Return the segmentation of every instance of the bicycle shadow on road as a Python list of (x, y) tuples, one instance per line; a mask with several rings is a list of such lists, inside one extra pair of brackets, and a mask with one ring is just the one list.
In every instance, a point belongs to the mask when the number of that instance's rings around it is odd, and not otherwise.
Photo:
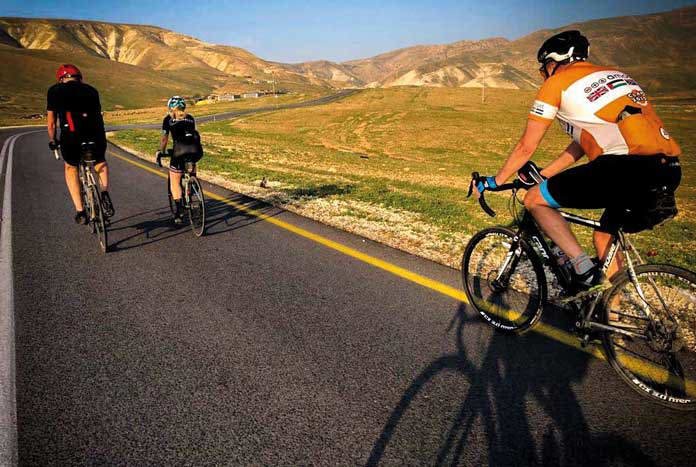
[[(367, 465), (406, 463), (445, 465), (594, 465), (654, 465), (654, 461), (635, 444), (616, 434), (591, 434), (573, 386), (584, 379), (592, 357), (577, 350), (534, 333), (512, 336), (493, 331), (462, 304), (455, 313), (447, 333), (454, 334), (456, 351), (445, 354), (430, 363), (411, 383), (390, 415), (372, 449)], [(466, 342), (471, 346), (488, 346), (481, 354), (467, 349)], [(451, 400), (451, 393), (461, 391), (462, 402)], [(447, 387), (455, 389), (446, 393)]]
[[(113, 221), (108, 230), (110, 237), (109, 251), (113, 252), (129, 250), (182, 235), (193, 235), (187, 220), (181, 225), (174, 225), (169, 206), (163, 206), (158, 208), (145, 211)], [(222, 201), (212, 200), (206, 200), (206, 228), (204, 236), (210, 237), (243, 228), (261, 221), (259, 217), (238, 209)], [(282, 210), (256, 200), (243, 202), (235, 197), (234, 201), (267, 217), (278, 215)]]

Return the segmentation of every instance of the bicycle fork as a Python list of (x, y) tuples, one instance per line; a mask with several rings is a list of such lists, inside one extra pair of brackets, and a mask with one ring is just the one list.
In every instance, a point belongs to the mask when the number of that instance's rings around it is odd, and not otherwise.
[(492, 287), (497, 291), (501, 291), (507, 288), (512, 273), (516, 268), (520, 260), (522, 249), (519, 236), (515, 236), (508, 252), (501, 266), (495, 279), (491, 283)]

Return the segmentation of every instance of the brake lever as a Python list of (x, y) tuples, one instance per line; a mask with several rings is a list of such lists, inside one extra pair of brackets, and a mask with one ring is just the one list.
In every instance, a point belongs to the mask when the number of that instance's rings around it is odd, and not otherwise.
[(478, 172), (472, 172), (472, 180), (469, 186), (467, 197), (468, 198), (472, 195), (474, 183), (478, 182), (479, 174)]
[[(495, 217), (496, 213), (489, 207), (485, 200), (484, 193), (480, 193), (478, 200), (481, 207), (484, 211), (487, 214), (491, 217)], [(472, 172), (472, 183), (469, 187), (469, 191), (467, 197), (471, 196), (473, 189), (473, 183), (477, 183), (481, 175), (477, 172)]]

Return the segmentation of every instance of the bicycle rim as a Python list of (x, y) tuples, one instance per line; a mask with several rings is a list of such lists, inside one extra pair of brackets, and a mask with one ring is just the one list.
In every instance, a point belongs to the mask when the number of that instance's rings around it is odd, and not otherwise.
[(205, 201), (202, 189), (198, 181), (195, 177), (191, 177), (187, 184), (188, 206), (188, 214), (191, 227), (195, 235), (199, 237), (203, 235), (205, 228)]
[(611, 331), (603, 336), (604, 345), (611, 365), (627, 383), (640, 394), (654, 401), (675, 409), (696, 410), (696, 275), (690, 271), (667, 265), (645, 265), (636, 267), (636, 277), (641, 292), (625, 273), (617, 279), (614, 286), (606, 294), (604, 300), (605, 318), (608, 324), (625, 328), (645, 337), (632, 337)]
[[(462, 262), (462, 272), (464, 288), (468, 299), (487, 323), (504, 332), (521, 333), (533, 326), (541, 316), (546, 297), (546, 283), (541, 262), (526, 242), (521, 241), (517, 252), (513, 251), (514, 232), (501, 228), (490, 228), (480, 232), (472, 238), (466, 248)], [(508, 278), (501, 280), (501, 271), (507, 271)]]

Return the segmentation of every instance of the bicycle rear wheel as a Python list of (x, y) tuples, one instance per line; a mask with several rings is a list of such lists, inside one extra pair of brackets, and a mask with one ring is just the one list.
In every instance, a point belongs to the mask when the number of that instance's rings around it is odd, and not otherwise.
[(696, 410), (696, 273), (670, 265), (642, 265), (635, 268), (640, 291), (625, 272), (615, 280), (613, 287), (605, 293), (603, 300), (604, 314), (607, 323), (630, 331), (638, 336), (629, 336), (616, 332), (606, 332), (603, 337), (603, 342), (610, 364), (628, 384), (641, 395), (671, 408), (683, 410)]
[(93, 202), (93, 214), (90, 219), (93, 226), (93, 232), (97, 234), (101, 252), (106, 253), (108, 249), (108, 243), (106, 221), (101, 203), (100, 194), (96, 187), (91, 187)]
[(205, 207), (205, 198), (200, 184), (195, 176), (191, 176), (188, 181), (186, 186), (188, 202), (188, 214), (191, 227), (195, 235), (199, 237), (203, 235), (205, 228), (205, 220), (206, 216)]
[(475, 307), (485, 321), (501, 331), (512, 333), (522, 333), (536, 323), (541, 316), (547, 295), (547, 286), (542, 264), (535, 252), (524, 239), (515, 240), (515, 233), (507, 229), (496, 227), (482, 230), (472, 237), (465, 250), (462, 262), (462, 273), (464, 288), (471, 305)]

